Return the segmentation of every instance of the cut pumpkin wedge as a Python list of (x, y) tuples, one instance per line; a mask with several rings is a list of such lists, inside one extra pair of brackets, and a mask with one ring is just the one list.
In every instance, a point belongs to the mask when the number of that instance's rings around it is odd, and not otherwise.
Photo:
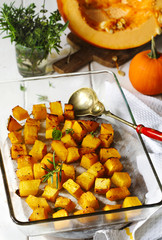
[(160, 34), (162, 25), (162, 0), (144, 0), (140, 1), (136, 0), (102, 0), (104, 1), (96, 0), (57, 0), (59, 10), (62, 16), (65, 21), (69, 21), (69, 27), (73, 33), (82, 39), (89, 43), (102, 48), (115, 49), (124, 49), (136, 47), (144, 44), (150, 41), (153, 36)]

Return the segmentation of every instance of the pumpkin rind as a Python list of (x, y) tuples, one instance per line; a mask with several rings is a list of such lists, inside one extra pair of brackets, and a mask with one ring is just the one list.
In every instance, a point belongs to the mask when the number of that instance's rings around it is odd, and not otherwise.
[[(112, 33), (105, 31), (100, 31), (97, 29), (90, 26), (84, 18), (80, 10), (79, 3), (81, 1), (75, 0), (57, 0), (59, 10), (61, 14), (65, 21), (69, 20), (69, 27), (73, 33), (74, 33), (82, 39), (92, 44), (103, 48), (116, 49), (124, 49), (136, 47), (146, 43), (151, 40), (151, 37), (156, 35), (159, 28), (158, 22), (153, 13), (148, 15), (145, 21), (140, 23), (140, 25), (132, 28), (126, 28), (119, 31)], [(162, 8), (160, 0), (158, 3), (161, 9)], [(158, 9), (159, 11), (159, 6)]]

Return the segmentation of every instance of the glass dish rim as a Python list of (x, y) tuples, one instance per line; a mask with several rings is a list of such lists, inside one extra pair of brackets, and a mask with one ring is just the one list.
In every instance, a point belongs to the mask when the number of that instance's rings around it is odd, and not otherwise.
[[(94, 70), (90, 71), (70, 73), (51, 75), (39, 76), (37, 77), (21, 78), (17, 80), (10, 81), (0, 82), (0, 84), (17, 83), (29, 82), (35, 80), (44, 80), (50, 78), (60, 78), (72, 76), (78, 76), (85, 75), (98, 74), (107, 73), (112, 75), (121, 93), (133, 123), (136, 124), (136, 122), (128, 102), (116, 75), (113, 71), (107, 70)], [(1, 150), (2, 145), (0, 148), (0, 165), (5, 191), (11, 219), (18, 225), (23, 226), (37, 225), (37, 224), (54, 222), (62, 220), (62, 217), (56, 218), (50, 218), (43, 220), (31, 221), (33, 222), (27, 221), (20, 221), (15, 217), (14, 210), (10, 194), (10, 192), (4, 165), (4, 161), (2, 157)], [(137, 206), (124, 208), (105, 211), (102, 210), (98, 212), (90, 213), (81, 215), (77, 215), (67, 216), (64, 220), (69, 220), (87, 217), (96, 216), (106, 214), (110, 214), (115, 213), (124, 212), (141, 209), (157, 207), (162, 205), (162, 199), (161, 201), (156, 203), (150, 204), (145, 204), (141, 206)], [(137, 134), (142, 145), (144, 151), (148, 160), (159, 187), (162, 193), (162, 185), (155, 169), (150, 156), (148, 152), (142, 137), (138, 132)], [(68, 231), (72, 231), (70, 230), (65, 230)]]

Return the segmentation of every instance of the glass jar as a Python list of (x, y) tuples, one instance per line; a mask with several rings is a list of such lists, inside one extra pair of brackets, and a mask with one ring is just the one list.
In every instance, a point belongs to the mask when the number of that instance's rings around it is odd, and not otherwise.
[(34, 49), (34, 51), (30, 48), (18, 44), (15, 45), (16, 53), (16, 57), (18, 70), (20, 74), (24, 77), (28, 77), (45, 75), (46, 72), (47, 60), (48, 53), (46, 52), (42, 49)]

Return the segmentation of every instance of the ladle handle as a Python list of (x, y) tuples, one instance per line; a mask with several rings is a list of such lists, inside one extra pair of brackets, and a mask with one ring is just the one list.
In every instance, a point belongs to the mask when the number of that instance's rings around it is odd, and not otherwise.
[(136, 129), (137, 133), (146, 135), (147, 136), (153, 139), (160, 141), (162, 141), (162, 132), (156, 130), (151, 128), (148, 128), (142, 125), (143, 124), (136, 125), (129, 122), (115, 115), (109, 111), (105, 111), (104, 114), (117, 120), (135, 129)]
[(153, 139), (157, 140), (162, 141), (162, 132), (156, 130), (151, 128), (146, 127), (141, 124), (140, 124), (138, 125), (137, 125), (136, 129), (137, 133), (143, 134)]

